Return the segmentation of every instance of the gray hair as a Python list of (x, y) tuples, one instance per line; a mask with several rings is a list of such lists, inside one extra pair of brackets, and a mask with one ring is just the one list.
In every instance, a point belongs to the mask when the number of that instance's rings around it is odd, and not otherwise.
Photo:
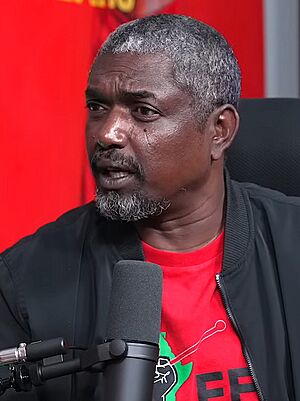
[(240, 95), (241, 79), (239, 65), (231, 47), (222, 35), (209, 25), (189, 17), (178, 15), (165, 14), (136, 20), (122, 25), (110, 35), (100, 50), (99, 54), (118, 54), (122, 53), (143, 54), (164, 54), (172, 61), (174, 80), (179, 87), (191, 94), (193, 98), (198, 121), (203, 124), (214, 109), (225, 104), (231, 104), (237, 108)]

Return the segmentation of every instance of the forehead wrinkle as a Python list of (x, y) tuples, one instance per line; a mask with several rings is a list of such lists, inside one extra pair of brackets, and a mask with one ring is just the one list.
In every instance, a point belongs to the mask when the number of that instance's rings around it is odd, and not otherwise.
[[(114, 64), (106, 66), (105, 63), (102, 67), (101, 63), (97, 64), (94, 65), (92, 69), (92, 73), (96, 75), (106, 75), (107, 73), (118, 74), (124, 74), (127, 69), (130, 72), (137, 72), (144, 71), (144, 69), (141, 65), (137, 65), (137, 67), (134, 66), (133, 63), (131, 64), (128, 63), (128, 65), (119, 63), (119, 65), (117, 61)], [(152, 67), (151, 65), (150, 68)]]
[[(167, 65), (172, 69), (173, 63), (169, 58), (162, 54), (131, 54), (127, 53), (121, 54), (115, 54), (109, 53), (107, 54), (100, 54), (96, 59), (92, 68), (91, 72), (95, 72), (96, 69), (98, 74), (105, 74), (108, 72), (117, 73), (122, 72), (122, 68), (123, 69), (139, 73), (140, 72), (144, 73), (145, 69), (157, 71), (157, 64), (162, 65), (162, 64)], [(101, 72), (105, 69), (109, 71)]]
[(112, 81), (108, 80), (107, 78), (107, 74), (100, 74), (106, 76), (106, 80), (98, 80), (94, 83), (91, 79), (86, 91), (86, 95), (93, 96), (97, 97), (98, 96), (104, 95), (107, 89), (111, 84), (113, 88), (113, 92), (122, 98), (129, 100), (157, 99), (155, 95), (151, 89), (150, 90), (146, 89), (144, 85), (141, 86), (141, 80), (130, 77), (123, 73), (117, 75)]
[(124, 82), (125, 82), (126, 86), (132, 83), (132, 81), (140, 81), (134, 77), (130, 76), (130, 74), (126, 72), (122, 71), (111, 71), (111, 70), (106, 72), (92, 73), (89, 80), (89, 85), (92, 86), (97, 86), (100, 84), (113, 82), (114, 86), (120, 85), (119, 86)]
[[(96, 64), (92, 69), (89, 79), (89, 81), (99, 81), (103, 79), (105, 80), (109, 77), (115, 80), (140, 80), (145, 78), (145, 68), (141, 68), (139, 64), (135, 69), (133, 65), (119, 65), (117, 63), (108, 66), (104, 65), (105, 66), (98, 65)], [(151, 68), (150, 70), (148, 74), (151, 73)]]
[[(174, 82), (174, 77), (173, 64), (168, 57), (164, 57), (161, 53), (160, 55), (156, 54), (153, 61), (153, 55), (139, 55), (133, 54), (134, 55), (123, 54), (119, 55), (111, 54), (106, 54), (98, 56), (91, 71), (90, 78), (97, 78), (101, 79), (103, 77), (107, 78), (110, 75), (114, 75), (120, 76), (124, 79), (128, 78), (129, 79), (144, 82), (148, 79), (151, 80), (163, 72), (165, 79), (169, 79)], [(161, 67), (165, 65), (165, 69)]]
[[(182, 100), (186, 105), (188, 99), (182, 99), (182, 95), (187, 95), (186, 91), (177, 84), (174, 78), (172, 65), (169, 60), (159, 58), (161, 63), (154, 62), (153, 57), (145, 62), (143, 62), (143, 57), (131, 56), (128, 59), (134, 61), (130, 66), (121, 59), (126, 56), (118, 57), (108, 55), (103, 65), (99, 59), (99, 63), (94, 65), (93, 71), (90, 77), (89, 84), (91, 87), (95, 87), (104, 98), (109, 98), (113, 97), (126, 101), (147, 100), (162, 101), (166, 102), (169, 100), (173, 102), (170, 107), (174, 108), (178, 104), (182, 106)], [(134, 69), (137, 58), (140, 61)], [(128, 68), (124, 72), (124, 68)]]

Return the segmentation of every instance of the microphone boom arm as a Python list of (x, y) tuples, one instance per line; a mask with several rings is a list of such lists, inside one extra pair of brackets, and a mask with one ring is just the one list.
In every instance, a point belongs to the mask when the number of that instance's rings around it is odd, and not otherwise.
[[(53, 356), (61, 356), (66, 353), (66, 346), (62, 338), (48, 341), (55, 341), (59, 344), (64, 344), (64, 348), (60, 345), (57, 352), (52, 350), (50, 358), (48, 348), (43, 346), (44, 341), (40, 342), (40, 347), (44, 353), (40, 352), (40, 360), (32, 363), (28, 363), (24, 360), (20, 363), (18, 359), (14, 363), (10, 363), (10, 376), (0, 380), (0, 397), (7, 389), (12, 388), (16, 391), (31, 391), (32, 385), (38, 386), (47, 380), (83, 371), (96, 372), (104, 372), (106, 365), (112, 363), (122, 361), (125, 357), (146, 360), (157, 363), (159, 352), (157, 344), (138, 343), (117, 339), (93, 346), (86, 350), (81, 352), (80, 356), (71, 360), (53, 363)], [(23, 342), (21, 347), (25, 348)]]

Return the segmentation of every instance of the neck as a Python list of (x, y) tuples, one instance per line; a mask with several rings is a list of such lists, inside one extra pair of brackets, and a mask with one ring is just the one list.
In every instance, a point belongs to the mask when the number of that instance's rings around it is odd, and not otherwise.
[(175, 252), (190, 252), (201, 248), (213, 241), (222, 230), (223, 227), (224, 205), (225, 192), (223, 178), (219, 185), (214, 185), (212, 190), (202, 191), (201, 196), (191, 196), (187, 193), (183, 195), (185, 198), (173, 205), (164, 213), (160, 216), (136, 223), (136, 227), (141, 239), (155, 248)]

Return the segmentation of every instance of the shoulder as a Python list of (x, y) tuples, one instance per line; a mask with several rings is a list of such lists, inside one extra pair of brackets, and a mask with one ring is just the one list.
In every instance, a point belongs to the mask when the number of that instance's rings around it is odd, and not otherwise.
[(91, 213), (93, 203), (88, 204), (68, 211), (62, 215), (56, 220), (52, 222), (46, 224), (41, 227), (34, 233), (25, 237), (20, 240), (15, 244), (3, 252), (2, 255), (5, 255), (11, 252), (11, 250), (15, 250), (24, 246), (30, 246), (30, 244), (35, 242), (41, 239), (42, 240), (53, 236), (54, 237), (59, 234), (71, 229), (75, 225), (80, 225), (88, 218)]
[(263, 208), (272, 208), (280, 210), (289, 210), (294, 211), (300, 213), (300, 197), (292, 196), (288, 196), (281, 192), (264, 187), (251, 183), (239, 183), (233, 181), (235, 186), (239, 186), (246, 195), (252, 204), (259, 206)]
[(256, 234), (259, 236), (262, 232), (266, 236), (271, 236), (274, 243), (280, 243), (280, 248), (283, 244), (287, 249), (289, 248), (288, 244), (291, 246), (299, 246), (300, 242), (300, 197), (288, 196), (280, 192), (253, 184), (247, 183), (239, 183), (235, 182), (234, 185), (238, 185), (244, 194), (248, 206), (249, 217), (256, 228)]
[(62, 215), (55, 221), (47, 224), (38, 229), (34, 234), (25, 237), (19, 241), (14, 245), (6, 250), (0, 255), (0, 259), (4, 263), (9, 266), (16, 264), (26, 265), (26, 261), (27, 263), (42, 259), (52, 259), (58, 256), (65, 256), (74, 250), (79, 249), (85, 238), (87, 233), (96, 220), (104, 220), (97, 216), (94, 203), (92, 202), (88, 204), (69, 211)]

